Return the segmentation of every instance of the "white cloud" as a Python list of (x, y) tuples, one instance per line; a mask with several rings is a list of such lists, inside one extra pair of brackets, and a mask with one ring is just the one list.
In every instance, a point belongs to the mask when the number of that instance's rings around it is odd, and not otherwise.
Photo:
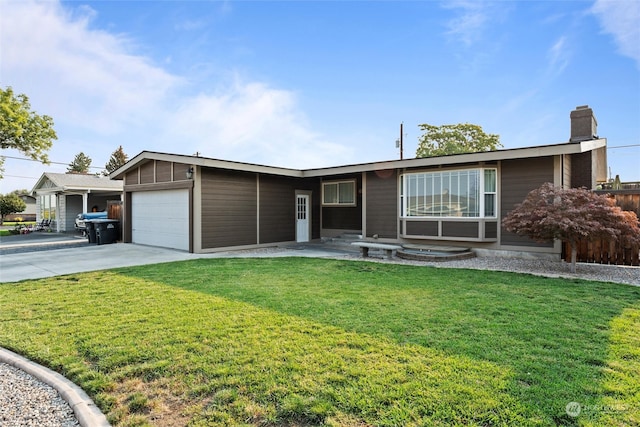
[(1, 21), (2, 31), (2, 66), (3, 84), (12, 85), (17, 92), (24, 92), (38, 99), (43, 109), (56, 112), (55, 118), (57, 122), (69, 122), (77, 126), (109, 132), (121, 130), (136, 120), (145, 118), (151, 107), (159, 102), (167, 92), (178, 84), (180, 79), (151, 64), (148, 60), (131, 52), (130, 42), (124, 37), (89, 28), (94, 11), (86, 7), (81, 7), (70, 13), (54, 2), (10, 1), (4, 3)]
[(184, 101), (172, 117), (172, 122), (168, 123), (164, 134), (166, 136), (164, 145), (168, 146), (174, 141), (184, 141), (205, 157), (209, 157), (296, 168), (322, 166), (330, 164), (332, 158), (343, 158), (350, 155), (350, 151), (342, 146), (324, 141), (321, 136), (310, 130), (304, 115), (297, 110), (295, 97), (291, 92), (271, 88), (261, 83), (246, 83), (237, 78), (223, 93), (209, 94), (202, 94)]
[(569, 49), (567, 45), (567, 38), (564, 36), (562, 36), (552, 45), (548, 52), (548, 57), (549, 61), (548, 66), (548, 74), (554, 76), (561, 74), (569, 63)]
[(465, 46), (470, 46), (480, 38), (489, 18), (484, 3), (479, 1), (461, 0), (443, 3), (443, 8), (459, 10), (462, 12), (447, 23), (447, 34), (462, 41)]
[[(310, 128), (292, 92), (272, 87), (267, 83), (235, 78), (226, 86), (214, 91), (203, 87), (198, 95), (186, 94), (187, 89), (193, 93), (199, 82), (169, 72), (149, 58), (136, 51), (136, 41), (127, 36), (93, 28), (96, 11), (86, 6), (64, 6), (54, 1), (2, 1), (0, 20), (0, 43), (2, 47), (0, 66), (1, 84), (29, 96), (35, 111), (54, 117), (59, 140), (54, 143), (50, 158), (56, 161), (71, 161), (76, 153), (82, 150), (94, 160), (93, 166), (102, 166), (118, 145), (123, 145), (130, 158), (143, 150), (152, 150), (191, 154), (197, 151), (209, 157), (291, 167), (313, 167), (339, 163), (349, 158), (353, 150), (328, 142)], [(24, 174), (7, 169), (6, 176)], [(2, 185), (12, 185), (6, 179)], [(15, 184), (21, 188), (30, 184)], [(205, 76), (202, 81), (210, 85)]]
[(605, 32), (610, 33), (613, 37), (620, 53), (625, 56), (632, 58), (636, 63), (637, 67), (640, 68), (640, 2), (636, 0), (615, 1), (607, 0), (597, 0), (591, 10), (598, 17)]

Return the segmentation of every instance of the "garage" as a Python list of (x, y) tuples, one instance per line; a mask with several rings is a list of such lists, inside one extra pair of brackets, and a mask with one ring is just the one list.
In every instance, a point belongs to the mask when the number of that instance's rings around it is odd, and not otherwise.
[(134, 243), (189, 251), (189, 191), (185, 189), (134, 192), (132, 195), (131, 206), (132, 243)]

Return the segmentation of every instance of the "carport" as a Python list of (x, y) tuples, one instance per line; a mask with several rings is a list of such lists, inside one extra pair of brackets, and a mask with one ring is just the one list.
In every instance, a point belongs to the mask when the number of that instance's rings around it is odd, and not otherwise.
[(119, 207), (122, 199), (122, 181), (112, 180), (107, 177), (85, 174), (66, 174), (45, 172), (33, 187), (31, 193), (36, 199), (36, 222), (46, 219), (52, 220), (53, 230), (57, 232), (65, 232), (74, 231), (74, 224), (77, 214), (90, 212), (94, 206), (100, 211), (108, 210), (110, 206), (118, 212), (110, 212), (110, 216), (119, 215)]

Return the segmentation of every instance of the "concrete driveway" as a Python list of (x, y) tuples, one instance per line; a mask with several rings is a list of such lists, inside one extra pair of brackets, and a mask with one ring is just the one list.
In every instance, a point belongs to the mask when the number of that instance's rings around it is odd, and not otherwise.
[(252, 251), (232, 251), (209, 254), (193, 254), (176, 250), (125, 243), (119, 243), (103, 245), (88, 244), (87, 240), (78, 236), (54, 233), (31, 233), (27, 235), (1, 237), (0, 245), (0, 283), (42, 278), (75, 273), (138, 265), (142, 265), (202, 258), (239, 257), (275, 257), (292, 256), (315, 257), (339, 257), (350, 252), (327, 247), (321, 244), (287, 245), (278, 248)]

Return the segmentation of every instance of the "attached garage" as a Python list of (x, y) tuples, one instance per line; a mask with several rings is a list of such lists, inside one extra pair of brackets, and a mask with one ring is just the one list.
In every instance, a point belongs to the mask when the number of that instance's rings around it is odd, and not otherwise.
[(172, 189), (171, 190), (143, 191), (133, 193), (131, 199), (131, 232), (133, 243), (170, 248), (189, 251), (189, 189)]

